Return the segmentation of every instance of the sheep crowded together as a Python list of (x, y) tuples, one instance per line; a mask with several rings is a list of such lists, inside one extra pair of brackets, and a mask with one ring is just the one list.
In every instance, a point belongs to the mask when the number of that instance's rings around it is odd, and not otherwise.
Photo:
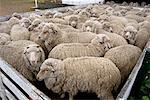
[(66, 8), (62, 11), (50, 11), (52, 10), (41, 11), (41, 14), (32, 13), (27, 16), (25, 16), (15, 13), (11, 16), (9, 20), (4, 22), (0, 22), (0, 57), (7, 61), (10, 64), (27, 79), (31, 82), (35, 82), (44, 80), (46, 88), (57, 94), (61, 97), (66, 97), (65, 93), (69, 93), (69, 100), (73, 100), (76, 95), (80, 92), (96, 93), (98, 99), (105, 100), (114, 100), (115, 98), (113, 93), (119, 91), (119, 86), (125, 82), (132, 70), (136, 64), (146, 44), (149, 40), (150, 36), (150, 9), (143, 3), (140, 5), (144, 8), (139, 9), (135, 7), (140, 6), (136, 3), (129, 3), (124, 2), (120, 5), (113, 2), (108, 2), (104, 5), (98, 4), (92, 4), (87, 6), (80, 9), (69, 8), (71, 7)]

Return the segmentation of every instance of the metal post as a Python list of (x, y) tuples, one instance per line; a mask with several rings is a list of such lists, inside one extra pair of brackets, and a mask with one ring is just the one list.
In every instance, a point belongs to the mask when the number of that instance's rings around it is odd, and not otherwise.
[(38, 0), (35, 0), (35, 8), (38, 8)]

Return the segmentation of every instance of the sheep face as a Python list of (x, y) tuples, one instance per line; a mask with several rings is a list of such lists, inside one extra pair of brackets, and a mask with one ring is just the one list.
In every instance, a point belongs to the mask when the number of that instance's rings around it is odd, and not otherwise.
[(94, 27), (95, 29), (94, 24), (92, 21), (86, 21), (85, 24), (84, 23), (82, 28), (84, 32), (94, 32)]
[(50, 11), (48, 11), (44, 13), (44, 16), (47, 18), (52, 18), (54, 14)]
[(135, 42), (135, 37), (137, 33), (137, 30), (132, 26), (127, 26), (124, 30), (123, 37), (127, 40), (129, 44), (134, 44)]
[(88, 11), (82, 10), (83, 11), (79, 12), (79, 16), (85, 18), (89, 18), (90, 17), (90, 13), (86, 12)]
[(17, 17), (15, 18), (21, 19), (23, 17), (21, 15), (17, 13), (14, 13), (13, 12), (12, 17)]
[(22, 18), (20, 22), (22, 27), (28, 28), (31, 24), (31, 21), (27, 18)]
[(104, 22), (102, 26), (104, 30), (109, 32), (113, 33), (113, 29), (110, 23), (108, 22)]
[(29, 27), (29, 29), (28, 27), (29, 31), (31, 31), (35, 28), (39, 26), (38, 25), (42, 22), (40, 19), (35, 19)]
[(104, 47), (104, 50), (107, 51), (111, 48), (112, 48), (112, 45), (110, 43), (110, 39), (107, 35), (103, 34), (98, 34), (100, 35), (96, 35), (98, 36), (94, 38), (91, 42), (93, 44), (99, 45)]
[(46, 24), (43, 26), (42, 31), (39, 35), (39, 39), (42, 39), (40, 40), (45, 41), (49, 39), (49, 43), (50, 42), (55, 38), (56, 38), (56, 36), (58, 32), (58, 30), (59, 30), (57, 26), (56, 27), (53, 23), (49, 23), (47, 24)]
[(41, 64), (45, 59), (45, 55), (43, 50), (42, 49), (39, 45), (28, 45), (30, 46), (25, 47), (23, 55), (24, 59), (27, 63), (29, 65), (29, 69), (33, 71), (38, 72), (39, 70), (39, 68)]
[(36, 78), (38, 79), (36, 80), (42, 81), (43, 80), (47, 80), (48, 79), (50, 83), (48, 84), (48, 88), (51, 89), (54, 85), (55, 83), (56, 85), (56, 82), (60, 81), (59, 77), (61, 76), (62, 78), (62, 75), (60, 69), (62, 68), (58, 67), (58, 63), (59, 64), (63, 61), (56, 59), (50, 58), (46, 60), (45, 60), (41, 66), (40, 69), (39, 73), (38, 73)]
[(69, 18), (69, 25), (73, 27), (74, 28), (76, 28), (78, 23), (78, 17), (74, 16), (73, 16)]

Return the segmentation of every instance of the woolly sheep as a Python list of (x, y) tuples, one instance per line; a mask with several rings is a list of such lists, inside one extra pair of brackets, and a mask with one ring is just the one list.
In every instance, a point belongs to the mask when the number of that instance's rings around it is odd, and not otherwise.
[(118, 68), (120, 70), (122, 81), (127, 78), (127, 77), (131, 71), (132, 69), (135, 65), (142, 51), (141, 50), (141, 49), (135, 46), (131, 45), (127, 44), (129, 45), (124, 45), (116, 47), (111, 49), (107, 52), (106, 53), (104, 57), (110, 59)]
[(101, 28), (103, 28), (101, 23), (97, 21), (88, 20), (83, 24), (82, 29), (84, 32), (92, 32), (98, 34), (102, 34), (107, 32)]
[(150, 35), (146, 29), (144, 28), (142, 29), (140, 29), (137, 33), (136, 37), (135, 38), (135, 44), (134, 45), (142, 49), (143, 50), (150, 37)]
[(60, 18), (48, 18), (50, 19), (45, 19), (42, 21), (49, 23), (55, 23), (58, 24), (56, 23), (67, 25), (67, 23), (64, 19)]
[(27, 28), (31, 25), (31, 21), (29, 20), (30, 19), (25, 17), (20, 20), (20, 25), (23, 27)]
[(14, 17), (10, 18), (8, 21), (4, 22), (0, 22), (0, 33), (5, 33), (10, 34), (10, 31), (13, 25), (18, 24), (19, 24), (19, 19), (18, 19)]
[(0, 56), (10, 64), (26, 78), (31, 81), (35, 81), (35, 75), (36, 77), (38, 70), (39, 72), (39, 67), (40, 67), (42, 63), (45, 59), (44, 53), (42, 49), (39, 45), (35, 44), (31, 44), (27, 46), (20, 47), (19, 44), (17, 46), (13, 46), (7, 45), (0, 46)]
[(42, 15), (46, 18), (52, 18), (54, 14), (52, 11), (48, 10), (49, 11), (47, 11)]
[(144, 17), (141, 17), (137, 15), (133, 14), (129, 14), (125, 16), (126, 18), (131, 19), (135, 19), (139, 24), (139, 22), (143, 22), (144, 21)]
[(29, 27), (28, 28), (29, 31), (31, 31), (35, 28), (38, 27), (39, 24), (42, 23), (42, 20), (41, 20), (37, 18), (34, 20), (33, 21)]
[(30, 33), (27, 28), (23, 27), (18, 24), (16, 25), (14, 25), (11, 30), (10, 34), (11, 38), (11, 40), (15, 41), (20, 40), (29, 40), (30, 36)]
[(64, 32), (61, 30), (60, 29), (58, 26), (52, 23), (47, 23), (43, 28), (41, 34), (40, 32), (39, 38), (44, 41), (45, 41), (45, 45), (49, 52), (54, 46), (58, 45), (56, 44), (65, 43), (89, 43), (96, 35), (96, 34), (89, 32), (82, 32), (78, 33), (76, 32), (68, 33)]
[(112, 47), (115, 47), (128, 44), (126, 40), (121, 36), (115, 33), (108, 33), (104, 34), (107, 35), (110, 39), (110, 43)]
[(90, 18), (90, 13), (85, 10), (81, 10), (83, 11), (80, 11), (78, 15), (79, 17), (79, 22), (83, 22), (83, 23)]
[(122, 35), (127, 41), (128, 43), (134, 45), (135, 43), (135, 38), (137, 34), (137, 30), (132, 26), (129, 26), (125, 27), (123, 32)]
[(142, 21), (144, 22), (139, 23), (139, 27), (140, 25), (139, 29), (143, 29), (144, 27), (150, 34), (150, 29), (149, 31), (150, 27), (150, 22), (146, 21)]
[(79, 19), (77, 15), (69, 15), (71, 16), (66, 16), (65, 19), (67, 21), (68, 25), (72, 26), (73, 28), (77, 28), (78, 27)]
[(21, 18), (22, 20), (22, 16), (18, 13), (14, 12), (16, 13), (13, 13), (11, 17), (15, 17), (20, 20)]
[(6, 33), (0, 33), (0, 45), (5, 45), (6, 42), (11, 41), (10, 35), (9, 35)]
[(91, 43), (66, 43), (60, 44), (54, 47), (49, 54), (48, 58), (49, 57), (50, 58), (54, 58), (63, 60), (70, 57), (79, 57), (90, 56), (99, 57), (104, 56), (105, 52), (109, 50), (111, 47), (110, 43), (109, 42), (110, 40), (108, 36), (104, 34), (99, 34), (99, 35), (95, 37), (95, 38), (91, 40)]
[(120, 83), (121, 78), (120, 73), (118, 69), (113, 62), (108, 59), (99, 57), (81, 57), (79, 58), (68, 58), (62, 61), (57, 59), (50, 58), (44, 61), (44, 62), (40, 68), (40, 72), (38, 73), (37, 78), (38, 80), (42, 80), (44, 79), (45, 84), (48, 89), (53, 91), (53, 92), (61, 94), (62, 93), (68, 92), (69, 94), (69, 100), (73, 100), (73, 98), (79, 91), (84, 92), (91, 92), (91, 91), (96, 93), (98, 97), (102, 99), (103, 100), (112, 100), (114, 99), (111, 92), (112, 92), (113, 89), (117, 89)]

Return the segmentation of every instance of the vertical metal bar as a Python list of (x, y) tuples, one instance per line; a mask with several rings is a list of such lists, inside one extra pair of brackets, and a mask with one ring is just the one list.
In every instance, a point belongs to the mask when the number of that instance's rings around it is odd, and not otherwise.
[(38, 8), (38, 0), (35, 0), (35, 8)]

